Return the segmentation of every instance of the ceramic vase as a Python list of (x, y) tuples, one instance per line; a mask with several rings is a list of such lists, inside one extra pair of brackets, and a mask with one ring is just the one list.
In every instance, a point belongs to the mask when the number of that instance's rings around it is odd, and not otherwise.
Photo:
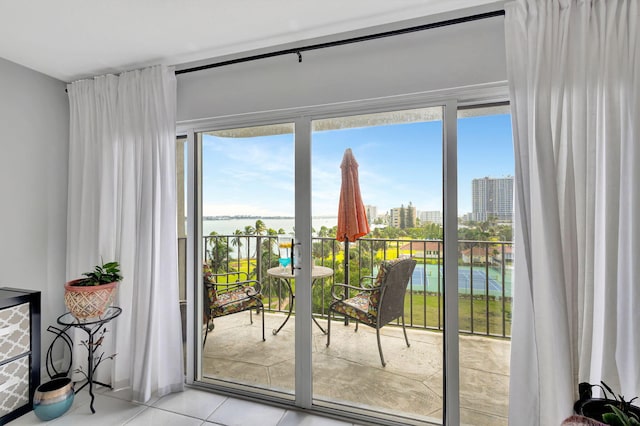
[(112, 303), (115, 297), (118, 284), (117, 282), (95, 286), (75, 286), (74, 283), (81, 280), (73, 280), (65, 284), (65, 289), (64, 300), (67, 308), (78, 320), (85, 320), (101, 316)]
[(42, 384), (36, 388), (33, 399), (33, 406), (34, 412), (39, 419), (45, 421), (54, 419), (66, 413), (71, 406), (75, 395), (72, 382), (70, 378), (64, 377), (51, 380)]

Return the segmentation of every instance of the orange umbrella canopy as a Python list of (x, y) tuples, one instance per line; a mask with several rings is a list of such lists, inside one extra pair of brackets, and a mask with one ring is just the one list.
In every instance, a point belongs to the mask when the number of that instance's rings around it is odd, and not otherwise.
[(360, 191), (358, 175), (358, 164), (353, 155), (352, 151), (349, 147), (345, 151), (341, 165), (342, 179), (338, 212), (338, 221), (336, 239), (339, 241), (353, 241), (369, 233), (370, 229)]

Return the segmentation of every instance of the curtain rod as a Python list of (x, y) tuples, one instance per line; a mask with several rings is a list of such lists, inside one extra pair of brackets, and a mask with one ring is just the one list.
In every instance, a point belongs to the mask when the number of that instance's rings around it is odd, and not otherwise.
[(209, 64), (174, 71), (176, 75), (200, 71), (208, 69), (263, 59), (291, 54), (296, 54), (298, 57), (298, 62), (302, 62), (302, 52), (356, 43), (377, 39), (406, 34), (436, 28), (505, 15), (505, 10), (499, 10), (437, 22), (410, 27), (367, 35), (340, 40), (303, 46), (250, 56)]

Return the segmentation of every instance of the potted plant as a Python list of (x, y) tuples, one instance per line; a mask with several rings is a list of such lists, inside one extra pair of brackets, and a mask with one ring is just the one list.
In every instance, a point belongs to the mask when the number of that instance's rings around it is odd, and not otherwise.
[(613, 405), (609, 405), (612, 411), (611, 413), (607, 413), (603, 414), (603, 419), (605, 423), (614, 426), (640, 426), (640, 417), (634, 413), (630, 411), (625, 412)]
[(100, 316), (112, 303), (116, 293), (117, 285), (123, 278), (119, 269), (119, 264), (116, 260), (95, 266), (94, 271), (83, 273), (85, 277), (67, 282), (65, 285), (65, 303), (69, 311), (77, 318), (83, 320)]
[[(574, 411), (578, 414), (612, 425), (623, 425), (640, 426), (640, 408), (631, 404), (637, 397), (631, 399), (627, 402), (624, 396), (615, 394), (609, 386), (604, 382), (594, 385), (584, 382), (579, 384), (579, 390), (580, 398), (574, 405)], [(595, 386), (601, 388), (603, 393), (604, 398), (593, 398), (591, 389)]]

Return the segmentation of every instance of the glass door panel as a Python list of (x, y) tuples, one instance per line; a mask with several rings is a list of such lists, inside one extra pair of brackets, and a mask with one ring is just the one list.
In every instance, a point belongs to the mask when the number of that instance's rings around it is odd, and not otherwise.
[[(427, 108), (316, 120), (312, 122), (312, 194), (313, 222), (312, 255), (315, 266), (333, 269), (333, 277), (315, 280), (312, 291), (314, 316), (325, 330), (328, 326), (328, 317), (331, 313), (330, 342), (320, 327), (312, 326), (313, 340), (312, 359), (314, 404), (334, 407), (397, 419), (401, 417), (441, 423), (443, 416), (443, 232), (443, 107)], [(359, 186), (370, 229), (366, 235), (348, 243), (336, 240), (341, 183), (341, 162), (349, 147), (358, 165)], [(381, 276), (382, 263), (403, 258), (414, 259), (415, 266), (408, 280), (396, 287), (395, 279), (383, 293), (332, 286), (341, 283), (349, 283), (352, 287), (376, 285), (376, 277)], [(398, 312), (388, 324), (383, 312)], [(403, 332), (402, 310), (408, 343)]]
[(187, 205), (186, 198), (187, 192), (188, 166), (187, 162), (188, 154), (187, 150), (188, 146), (186, 136), (179, 136), (176, 141), (176, 161), (177, 203), (177, 223), (178, 269), (179, 301), (181, 317), (181, 324), (184, 360), (184, 371), (187, 371), (186, 340), (187, 342), (187, 231), (187, 218), (186, 209)]
[(460, 407), (462, 424), (479, 425), (507, 425), (511, 316), (513, 257), (513, 192), (514, 158), (509, 105), (488, 107), (477, 107), (462, 109), (458, 111), (458, 203), (459, 207), (458, 246), (458, 284), (460, 376)]
[[(293, 298), (291, 282), (274, 272), (281, 272), (278, 237), (294, 237), (294, 125), (290, 123), (202, 132), (198, 135), (201, 147), (201, 227), (203, 275), (202, 300), (203, 310), (200, 323), (203, 327), (200, 380), (273, 391), (290, 399), (294, 392), (294, 338), (295, 324), (293, 320), (285, 322), (291, 312)], [(266, 340), (262, 338), (263, 326)]]

